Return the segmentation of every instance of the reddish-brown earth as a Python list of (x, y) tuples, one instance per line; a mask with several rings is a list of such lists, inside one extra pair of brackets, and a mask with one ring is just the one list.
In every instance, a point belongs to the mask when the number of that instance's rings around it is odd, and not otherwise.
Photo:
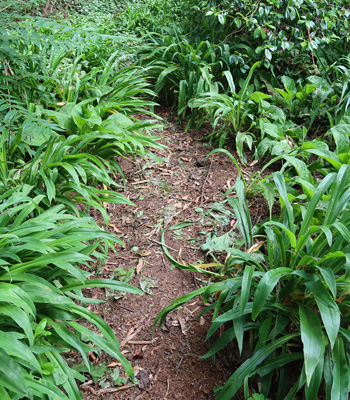
[[(105, 379), (94, 383), (88, 374), (87, 381), (81, 385), (85, 400), (109, 399), (132, 400), (162, 400), (189, 399), (203, 400), (216, 398), (213, 389), (219, 385), (223, 385), (233, 371), (234, 364), (221, 356), (215, 360), (199, 358), (208, 351), (210, 344), (204, 341), (209, 327), (211, 315), (207, 314), (197, 319), (204, 306), (200, 298), (194, 298), (183, 307), (169, 314), (164, 325), (152, 333), (153, 323), (159, 312), (173, 300), (194, 290), (204, 284), (208, 276), (172, 268), (159, 245), (161, 230), (183, 221), (193, 221), (192, 225), (177, 231), (166, 231), (166, 243), (173, 258), (186, 263), (195, 263), (200, 260), (206, 260), (206, 255), (199, 249), (214, 226), (209, 217), (205, 215), (210, 205), (223, 199), (222, 195), (235, 181), (237, 171), (232, 162), (223, 154), (214, 154), (204, 163), (204, 159), (211, 149), (198, 140), (203, 132), (185, 132), (168, 113), (163, 112), (161, 116), (165, 119), (166, 125), (161, 142), (168, 147), (155, 153), (164, 160), (161, 165), (150, 158), (133, 160), (128, 158), (120, 160), (127, 181), (126, 190), (122, 193), (135, 203), (135, 207), (120, 205), (108, 205), (110, 220), (109, 230), (122, 237), (126, 247), (119, 247), (100, 272), (99, 277), (112, 277), (116, 268), (122, 268), (126, 271), (135, 268), (134, 278), (129, 282), (136, 287), (149, 284), (146, 288), (150, 293), (141, 296), (126, 294), (120, 298), (121, 294), (117, 293), (114, 298), (103, 304), (96, 304), (88, 306), (104, 319), (114, 331), (120, 343), (121, 351), (129, 359), (138, 380), (138, 385), (124, 383), (118, 386), (110, 385), (108, 371)], [(97, 366), (105, 362), (111, 372), (119, 365), (104, 355), (92, 355)], [(92, 298), (106, 299), (106, 292), (102, 289), (90, 289), (86, 294)], [(256, 215), (266, 215), (266, 205), (255, 200)], [(219, 234), (228, 229), (217, 223), (216, 228)], [(254, 171), (249, 167), (244, 170), (248, 175)], [(124, 378), (124, 371), (119, 371)]]

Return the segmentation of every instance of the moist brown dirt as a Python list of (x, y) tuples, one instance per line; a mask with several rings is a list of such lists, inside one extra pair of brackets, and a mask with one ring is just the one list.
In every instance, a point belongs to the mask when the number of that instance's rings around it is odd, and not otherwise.
[[(124, 193), (136, 206), (108, 205), (110, 220), (108, 230), (122, 237), (125, 245), (116, 249), (98, 275), (105, 278), (112, 278), (117, 267), (127, 271), (135, 267), (134, 277), (129, 283), (137, 287), (150, 283), (146, 288), (149, 292), (142, 296), (118, 293), (106, 303), (89, 305), (89, 308), (102, 317), (115, 333), (119, 341), (122, 353), (126, 356), (134, 370), (139, 383), (134, 385), (129, 383), (108, 387), (108, 380), (94, 383), (87, 374), (87, 382), (81, 385), (85, 400), (109, 399), (132, 400), (164, 400), (187, 399), (205, 400), (215, 398), (214, 388), (225, 383), (234, 370), (232, 362), (228, 364), (222, 356), (216, 359), (200, 359), (210, 348), (205, 339), (212, 316), (208, 313), (197, 319), (204, 307), (200, 297), (193, 298), (181, 308), (170, 313), (162, 327), (152, 332), (154, 321), (159, 312), (174, 300), (202, 286), (209, 277), (204, 274), (197, 274), (172, 267), (164, 255), (160, 243), (161, 229), (166, 228), (165, 242), (173, 258), (183, 263), (196, 263), (200, 260), (208, 261), (206, 255), (199, 248), (214, 227), (219, 235), (231, 228), (206, 222), (206, 211), (210, 205), (223, 199), (222, 194), (235, 182), (237, 171), (233, 163), (225, 155), (216, 153), (204, 161), (211, 148), (198, 140), (205, 132), (186, 132), (167, 111), (160, 112), (166, 124), (161, 142), (166, 146), (163, 150), (156, 150), (155, 154), (164, 161), (160, 164), (148, 157), (134, 160), (130, 158), (119, 160), (127, 181)], [(92, 354), (93, 362), (97, 366), (105, 362), (111, 372), (120, 365), (105, 355)], [(252, 202), (253, 215), (261, 217), (268, 214), (266, 204), (255, 198)], [(106, 291), (99, 288), (86, 291), (86, 295), (93, 298), (106, 299)], [(168, 228), (183, 221), (192, 221), (191, 225), (177, 231), (169, 231)], [(260, 167), (256, 165), (243, 170), (249, 176)], [(120, 367), (120, 374), (124, 378), (125, 372)]]

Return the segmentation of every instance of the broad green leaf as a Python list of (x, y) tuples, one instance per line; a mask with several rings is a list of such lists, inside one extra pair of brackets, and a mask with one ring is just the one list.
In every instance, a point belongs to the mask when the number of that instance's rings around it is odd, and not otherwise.
[(280, 278), (292, 272), (293, 270), (289, 268), (284, 268), (280, 267), (272, 270), (267, 271), (262, 278), (257, 286), (253, 302), (252, 319), (255, 320), (264, 306), (267, 299), (270, 294), (276, 285)]
[(0, 347), (5, 350), (8, 355), (16, 357), (19, 359), (31, 364), (35, 369), (36, 371), (40, 372), (41, 370), (40, 365), (37, 360), (34, 356), (29, 347), (25, 345), (19, 340), (13, 337), (10, 332), (6, 332), (0, 331)]
[(265, 362), (262, 366), (257, 368), (256, 373), (262, 377), (272, 372), (277, 369), (279, 369), (286, 365), (295, 361), (303, 358), (303, 353), (299, 352), (294, 352), (286, 354), (285, 354), (275, 357), (274, 357), (270, 360)]
[(217, 397), (217, 400), (231, 400), (237, 392), (243, 383), (245, 378), (251, 376), (256, 373), (257, 366), (261, 364), (272, 352), (283, 344), (291, 341), (299, 335), (294, 333), (279, 338), (273, 342), (266, 345), (258, 351), (250, 358), (242, 364), (228, 380), (221, 391)]
[(308, 149), (307, 152), (314, 154), (324, 159), (330, 163), (336, 170), (339, 170), (342, 165), (343, 165), (339, 157), (334, 153), (328, 150), (324, 149), (323, 150), (319, 149)]
[(243, 275), (241, 289), (241, 300), (240, 298), (241, 304), (241, 312), (242, 314), (246, 306), (250, 296), (251, 282), (255, 267), (247, 265), (245, 268)]
[(343, 341), (341, 338), (336, 338), (333, 354), (333, 361), (334, 365), (333, 370), (333, 382), (331, 392), (331, 400), (348, 400), (349, 396), (349, 375), (347, 372), (349, 367)]
[(23, 395), (28, 395), (28, 388), (25, 381), (23, 374), (20, 368), (16, 362), (0, 347), (0, 372), (1, 370), (0, 379), (0, 384), (10, 390), (16, 393)]
[(58, 389), (55, 385), (48, 380), (43, 378), (39, 379), (31, 375), (27, 374), (25, 375), (27, 386), (33, 389), (42, 398), (46, 398), (43, 396), (48, 395), (50, 399), (55, 400), (69, 400), (62, 391)]
[(322, 329), (320, 321), (318, 315), (314, 311), (309, 308), (302, 305), (299, 307), (300, 321), (301, 337), (303, 344), (304, 351), (305, 371), (307, 379), (307, 385), (310, 385), (310, 382), (316, 367), (318, 363), (323, 356), (324, 351), (322, 336)]
[(293, 79), (287, 76), (282, 76), (282, 78), (281, 79), (285, 89), (286, 89), (287, 92), (293, 95), (296, 95), (297, 91), (295, 83)]
[(278, 227), (282, 229), (287, 235), (289, 239), (291, 246), (291, 247), (295, 248), (296, 246), (296, 238), (293, 232), (292, 232), (284, 225), (276, 221), (269, 221), (265, 223), (264, 222), (264, 226), (269, 226), (269, 225)]
[(0, 304), (0, 315), (6, 315), (13, 319), (21, 329), (23, 329), (24, 333), (25, 333), (31, 347), (34, 343), (34, 338), (32, 329), (31, 325), (31, 321), (28, 316), (22, 309), (17, 306), (12, 305), (8, 304)]
[(312, 281), (305, 281), (305, 284), (310, 291), (314, 294), (316, 302), (320, 312), (323, 323), (330, 341), (331, 347), (332, 349), (333, 347), (338, 334), (340, 325), (340, 312), (338, 307), (335, 301), (331, 297), (329, 293), (322, 283), (319, 279)]
[(305, 386), (305, 400), (317, 400), (323, 373), (324, 361), (324, 356), (322, 356), (319, 360), (316, 367), (310, 382), (309, 384)]
[(141, 295), (144, 293), (137, 288), (133, 286), (126, 283), (110, 279), (88, 279), (83, 283), (77, 282), (64, 286), (59, 289), (63, 292), (80, 289), (94, 287), (110, 288), (110, 289), (133, 293)]

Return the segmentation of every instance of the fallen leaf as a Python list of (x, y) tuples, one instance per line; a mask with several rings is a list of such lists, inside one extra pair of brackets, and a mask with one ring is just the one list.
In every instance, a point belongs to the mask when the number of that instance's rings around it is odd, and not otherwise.
[(140, 258), (137, 265), (136, 270), (137, 275), (139, 275), (139, 274), (142, 269), (144, 265), (144, 260), (141, 258)]
[[(107, 202), (103, 202), (103, 206), (106, 210), (108, 206), (108, 203)], [(104, 190), (108, 190), (107, 186), (104, 184), (103, 183), (103, 188)], [(106, 197), (108, 197), (108, 194), (106, 194)]]
[(151, 251), (147, 250), (142, 250), (137, 253), (137, 254), (142, 257), (145, 257), (150, 255), (151, 253)]
[(111, 226), (113, 228), (115, 232), (119, 234), (123, 234), (123, 232), (118, 229), (115, 225), (110, 223), (109, 226)]
[(251, 166), (251, 167), (257, 164), (259, 160), (254, 160), (253, 162), (248, 165)]
[(122, 366), (122, 364), (118, 362), (113, 362), (110, 364), (106, 366), (109, 368), (113, 368), (117, 367)]
[(205, 319), (202, 317), (200, 317), (199, 322), (200, 326), (203, 326), (205, 323)]
[(178, 320), (180, 324), (181, 330), (183, 335), (187, 335), (187, 330), (185, 321), (182, 315), (178, 314)]

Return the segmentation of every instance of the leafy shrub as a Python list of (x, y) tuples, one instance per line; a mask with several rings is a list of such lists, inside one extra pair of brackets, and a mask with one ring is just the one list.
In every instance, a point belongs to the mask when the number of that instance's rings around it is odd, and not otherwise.
[[(255, 119), (253, 115), (256, 108), (256, 103), (261, 102), (261, 98), (269, 97), (263, 93), (259, 92), (254, 92), (254, 85), (249, 86), (254, 69), (260, 64), (256, 63), (251, 68), (247, 77), (242, 83), (241, 89), (237, 94), (232, 74), (228, 71), (224, 72), (230, 88), (230, 95), (213, 92), (207, 92), (200, 94), (188, 104), (193, 108), (205, 109), (205, 111), (210, 113), (211, 121), (215, 135), (220, 135), (219, 146), (222, 147), (225, 142), (226, 136), (230, 132), (235, 136), (236, 142), (236, 148), (240, 157), (244, 160), (243, 144), (246, 143), (251, 150), (252, 148), (253, 138), (248, 132), (255, 124)], [(219, 123), (222, 128), (218, 131), (214, 130)], [(250, 123), (246, 124), (249, 117)], [(252, 99), (256, 99), (255, 103)]]
[[(155, 84), (155, 90), (166, 103), (170, 105), (177, 104), (177, 113), (179, 117), (184, 116), (188, 107), (188, 103), (192, 98), (217, 87), (212, 78), (218, 75), (221, 70), (221, 64), (218, 58), (216, 48), (207, 41), (202, 41), (198, 45), (189, 43), (186, 39), (182, 39), (177, 33), (175, 36), (149, 35), (149, 43), (141, 48), (139, 54), (141, 64), (152, 67), (149, 71)], [(192, 115), (192, 124), (196, 116)]]
[[(90, 217), (78, 218), (67, 213), (63, 205), (54, 206), (46, 210), (42, 194), (31, 198), (32, 186), (24, 185), (22, 191), (16, 188), (1, 195), (1, 216), (0, 220), (1, 242), (1, 259), (2, 271), (0, 275), (1, 315), (0, 350), (2, 358), (1, 366), (0, 391), (3, 398), (64, 399), (82, 399), (74, 379), (85, 380), (83, 376), (74, 372), (67, 364), (62, 354), (72, 351), (78, 351), (89, 369), (86, 352), (100, 348), (119, 360), (129, 375), (133, 377), (133, 371), (126, 359), (119, 351), (118, 341), (112, 331), (102, 319), (84, 307), (85, 304), (96, 301), (83, 296), (81, 289), (89, 287), (104, 287), (141, 294), (141, 291), (126, 284), (111, 280), (90, 278), (90, 262), (102, 261), (106, 259), (107, 250), (118, 240), (115, 236), (105, 232)], [(86, 328), (81, 322), (76, 322), (82, 318), (88, 320), (101, 332), (102, 336)], [(75, 300), (79, 300), (83, 306), (76, 305)]]
[(298, 76), (301, 72), (308, 74), (315, 72), (315, 69), (324, 72), (324, 65), (330, 65), (342, 55), (346, 55), (346, 42), (349, 36), (348, 24), (349, 12), (345, 3), (341, 1), (328, 2), (324, 0), (316, 1), (307, 0), (297, 1), (279, 1), (269, 0), (258, 5), (252, 1), (234, 1), (226, 0), (221, 2), (211, 1), (205, 1), (198, 5), (194, 4), (195, 12), (191, 14), (191, 34), (205, 38), (215, 43), (237, 39), (252, 48), (258, 57), (253, 63), (258, 60), (263, 61), (266, 68), (270, 68), (276, 75), (280, 75), (285, 68), (288, 74)]
[[(101, 318), (86, 308), (86, 304), (102, 301), (86, 298), (81, 289), (92, 287), (101, 287), (141, 294), (140, 290), (113, 279), (97, 279), (94, 275), (99, 265), (106, 260), (108, 251), (121, 241), (98, 226), (86, 212), (90, 206), (99, 209), (107, 224), (109, 219), (103, 203), (132, 203), (114, 189), (119, 186), (112, 177), (115, 173), (123, 174), (115, 156), (151, 154), (149, 148), (157, 145), (157, 137), (150, 136), (152, 129), (160, 126), (155, 119), (140, 121), (131, 115), (139, 112), (154, 117), (149, 108), (155, 104), (147, 98), (154, 95), (148, 86), (146, 70), (139, 68), (120, 68), (116, 49), (106, 46), (106, 38), (101, 35), (72, 28), (69, 23), (58, 23), (45, 19), (39, 19), (35, 22), (29, 17), (7, 13), (15, 3), (1, 4), (3, 34), (0, 39), (3, 66), (0, 70), (0, 179), (0, 230), (1, 234), (0, 309), (1, 328), (0, 337), (0, 392), (3, 399), (82, 399), (76, 380), (81, 381), (86, 379), (67, 364), (66, 359), (69, 352), (78, 352), (90, 372), (87, 351), (104, 351), (119, 361), (129, 376), (133, 379), (133, 369), (119, 350), (118, 342), (113, 332)], [(95, 326), (94, 330), (86, 329), (83, 319)], [(103, 66), (95, 69), (96, 60)]]
[[(347, 281), (349, 276), (348, 254), (349, 248), (349, 191), (350, 171), (349, 166), (343, 165), (338, 172), (329, 174), (318, 184), (308, 203), (298, 202), (297, 196), (292, 198), (282, 176), (278, 171), (272, 175), (280, 198), (281, 213), (279, 218), (272, 218), (258, 227), (259, 242), (254, 243), (253, 230), (245, 197), (243, 181), (238, 180), (236, 187), (238, 198), (229, 200), (235, 212), (238, 226), (245, 242), (245, 251), (234, 248), (227, 249), (228, 256), (224, 265), (215, 264), (222, 277), (218, 281), (174, 301), (159, 314), (155, 322), (163, 322), (167, 314), (198, 294), (202, 294), (204, 303), (208, 301), (211, 295), (216, 294), (213, 302), (203, 313), (214, 310), (211, 327), (207, 335), (208, 340), (220, 327), (225, 326), (225, 330), (205, 357), (213, 355), (235, 339), (242, 355), (243, 345), (248, 339), (253, 355), (247, 358), (228, 380), (217, 398), (230, 400), (249, 377), (259, 376), (261, 380), (261, 393), (269, 396), (274, 369), (279, 369), (279, 380), (277, 398), (294, 399), (297, 392), (304, 386), (306, 399), (316, 399), (319, 392), (325, 392), (328, 399), (347, 399), (349, 392), (349, 376), (341, 372), (349, 369), (347, 353), (349, 349), (348, 319), (346, 310), (348, 303)], [(287, 386), (288, 367), (297, 361), (304, 363), (299, 376), (295, 378), (291, 388)], [(193, 267), (197, 271), (202, 269)]]

